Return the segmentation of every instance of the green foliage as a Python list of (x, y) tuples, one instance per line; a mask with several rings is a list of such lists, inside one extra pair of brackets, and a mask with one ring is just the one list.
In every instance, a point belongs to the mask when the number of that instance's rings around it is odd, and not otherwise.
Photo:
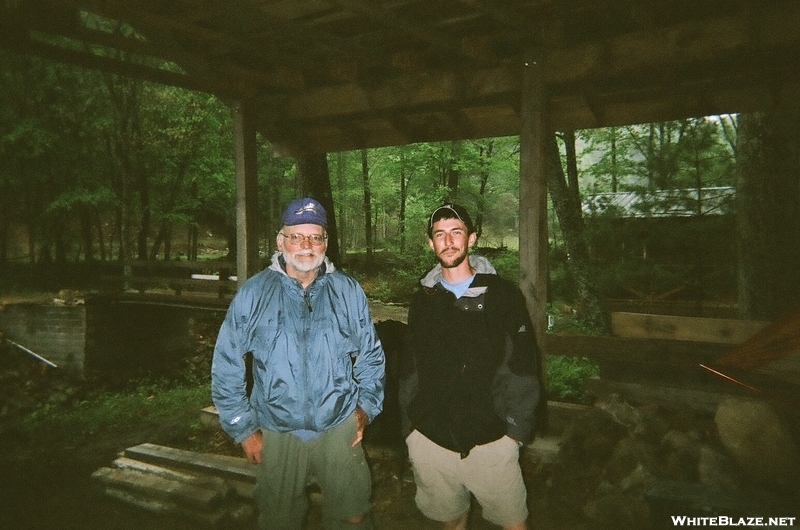
[(500, 276), (515, 283), (519, 281), (519, 253), (516, 251), (505, 249), (480, 248), (475, 250), (476, 254), (482, 255), (488, 258)]
[[(183, 255), (189, 240), (212, 239), (215, 258), (235, 249), (235, 198), (232, 121), (229, 108), (213, 96), (0, 52), (0, 236), (14, 240), (0, 242), (1, 260), (25, 258), (32, 262), (126, 258)], [(421, 274), (433, 265), (426, 241), (427, 217), (434, 207), (449, 199), (467, 206), (479, 228), (481, 248), (518, 248), (519, 220), (519, 138), (508, 137), (397, 146), (366, 150), (371, 218), (367, 224), (361, 150), (327, 155), (341, 253), (348, 257), (366, 249), (366, 224), (371, 225), (371, 253), (400, 255), (392, 273), (378, 277), (355, 267), (357, 274), (367, 278), (376, 298), (405, 301)], [(699, 119), (579, 131), (580, 187), (583, 193), (623, 190), (640, 192), (645, 206), (653, 207), (653, 191), (731, 185), (734, 178), (735, 118)], [(643, 258), (642, 249), (628, 242), (634, 234), (619, 227), (620, 211), (605, 211), (587, 218), (586, 240), (593, 260), (589, 274), (603, 295), (664, 293), (687, 278), (651, 257)], [(272, 253), (282, 206), (303, 191), (295, 159), (276, 156), (270, 143), (258, 138), (258, 218), (264, 258)], [(565, 236), (552, 213), (549, 218), (551, 294), (569, 301), (575, 286), (564, 245)], [(685, 242), (686, 230), (654, 230), (648, 224), (643, 246), (668, 248), (667, 242)], [(517, 254), (492, 251), (491, 259), (501, 275), (515, 281), (519, 277)], [(84, 22), (101, 30), (131, 34), (133, 29), (99, 17)], [(699, 249), (720, 250), (695, 238)]]
[(22, 443), (13, 456), (21, 461), (49, 458), (53, 454), (40, 454), (51, 452), (53, 447), (69, 447), (78, 448), (91, 446), (94, 436), (99, 433), (140, 433), (144, 436), (169, 424), (185, 434), (197, 427), (199, 410), (208, 405), (210, 392), (208, 380), (188, 382), (184, 384), (143, 382), (131, 391), (111, 392), (70, 404), (43, 404), (24, 419), (16, 435), (31, 443)]
[(408, 303), (419, 284), (419, 279), (431, 268), (436, 264), (428, 247), (407, 253), (381, 252), (375, 253), (372, 266), (367, 265), (364, 253), (351, 253), (347, 259), (347, 263), (343, 268), (357, 279), (364, 289), (370, 299), (388, 303), (404, 304)]
[(585, 383), (591, 377), (599, 374), (599, 368), (596, 363), (586, 358), (551, 355), (547, 357), (546, 372), (548, 399), (556, 401), (562, 401), (578, 403), (588, 403), (589, 399), (584, 392)]

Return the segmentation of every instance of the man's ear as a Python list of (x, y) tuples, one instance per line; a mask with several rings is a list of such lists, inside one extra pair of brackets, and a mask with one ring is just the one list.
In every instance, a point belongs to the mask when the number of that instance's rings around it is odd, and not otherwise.
[(468, 242), (468, 248), (470, 248), (476, 243), (477, 239), (477, 234), (474, 232), (469, 235)]
[(428, 246), (429, 246), (431, 250), (435, 250), (434, 244), (432, 239), (429, 238), (428, 241)]

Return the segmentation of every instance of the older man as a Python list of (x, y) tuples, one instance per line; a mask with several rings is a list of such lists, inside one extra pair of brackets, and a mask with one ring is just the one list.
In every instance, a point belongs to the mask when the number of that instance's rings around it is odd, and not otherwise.
[[(327, 245), (327, 215), (321, 204), (310, 197), (292, 201), (283, 214), (281, 230), (277, 234), (277, 249), (268, 268), (248, 279), (234, 297), (218, 335), (212, 363), (212, 395), (223, 429), (242, 446), (249, 462), (259, 465), (254, 496), (259, 512), (259, 527), (266, 530), (300, 530), (309, 506), (305, 490), (309, 476), (313, 474), (322, 489), (325, 529), (372, 529), (369, 516), (371, 487), (369, 469), (360, 443), (365, 425), (382, 410), (385, 357), (371, 318), (365, 294), (355, 279), (337, 270), (325, 256)], [(245, 382), (245, 356), (252, 353), (253, 388), (248, 397)]]

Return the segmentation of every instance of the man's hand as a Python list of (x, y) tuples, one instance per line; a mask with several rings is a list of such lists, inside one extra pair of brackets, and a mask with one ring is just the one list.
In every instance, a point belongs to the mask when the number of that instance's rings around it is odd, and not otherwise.
[(367, 415), (360, 406), (357, 406), (354, 412), (355, 412), (357, 424), (357, 429), (356, 436), (354, 440), (351, 445), (351, 447), (355, 447), (360, 443), (363, 438), (363, 433), (364, 429), (368, 422), (368, 417)]
[(261, 463), (262, 439), (262, 433), (260, 430), (255, 432), (241, 442), (241, 444), (248, 462), (255, 464)]

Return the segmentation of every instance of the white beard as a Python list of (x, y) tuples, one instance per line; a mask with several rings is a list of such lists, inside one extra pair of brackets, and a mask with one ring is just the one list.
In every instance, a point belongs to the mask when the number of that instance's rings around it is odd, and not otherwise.
[[(313, 250), (299, 250), (291, 254), (288, 250), (284, 249), (282, 254), (287, 265), (300, 272), (305, 273), (313, 271), (320, 267), (324, 261), (325, 254), (316, 252)], [(295, 257), (299, 255), (311, 255), (315, 258), (311, 260), (299, 260)]]

